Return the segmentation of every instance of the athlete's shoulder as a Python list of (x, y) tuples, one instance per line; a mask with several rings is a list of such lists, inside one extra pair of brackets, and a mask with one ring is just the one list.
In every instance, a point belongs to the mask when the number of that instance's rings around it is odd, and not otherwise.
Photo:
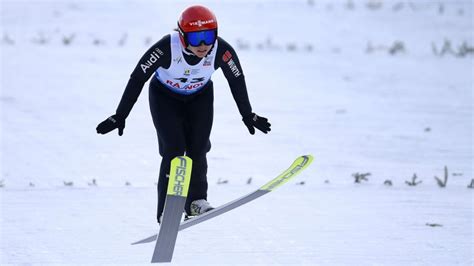
[(163, 48), (170, 45), (171, 39), (171, 34), (167, 34), (163, 36), (160, 40), (156, 42), (154, 46), (160, 47), (164, 47)]
[(169, 67), (171, 59), (170, 35), (167, 34), (149, 48), (141, 58), (137, 66), (132, 74), (135, 76), (144, 75), (143, 79), (148, 79), (153, 72), (159, 67)]
[(217, 37), (218, 45), (218, 50), (224, 50), (233, 49), (233, 48), (226, 40), (219, 36)]
[[(216, 54), (217, 58), (216, 59), (217, 64), (215, 65), (220, 66), (222, 66), (222, 64), (226, 64), (228, 60), (227, 59), (231, 57), (236, 57), (237, 55), (234, 49), (226, 40), (219, 36), (217, 39), (218, 44)], [(217, 60), (218, 59), (220, 59), (222, 60)]]
[(171, 38), (170, 34), (166, 34), (168, 35), (165, 35), (159, 40), (150, 47), (146, 53), (147, 54), (149, 54), (155, 52), (159, 54), (160, 56), (164, 56), (169, 55), (171, 50), (170, 46), (170, 42)]
[(160, 56), (161, 57), (170, 57), (171, 55), (171, 34), (166, 34), (150, 48), (150, 52), (151, 51), (157, 52)]
[(236, 52), (232, 46), (222, 38), (218, 36), (218, 48), (216, 54), (215, 65), (215, 69), (221, 68), (223, 71), (227, 79), (231, 79), (236, 78), (243, 76), (239, 60)]
[(168, 43), (171, 39), (171, 34), (173, 33), (169, 33), (169, 34), (164, 35), (160, 41), (163, 40), (164, 41), (168, 41)]

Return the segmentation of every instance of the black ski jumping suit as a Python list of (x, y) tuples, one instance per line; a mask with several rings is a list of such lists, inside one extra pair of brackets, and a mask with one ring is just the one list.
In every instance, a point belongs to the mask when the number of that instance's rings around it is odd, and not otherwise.
[[(185, 209), (189, 214), (191, 202), (198, 199), (207, 199), (207, 164), (206, 153), (211, 149), (210, 135), (213, 122), (213, 83), (211, 79), (199, 90), (190, 94), (179, 94), (172, 90), (154, 74), (149, 86), (149, 103), (154, 125), (157, 132), (159, 152), (162, 157), (158, 183), (158, 199), (157, 218), (159, 218), (164, 208), (168, 180), (167, 175), (170, 169), (170, 162), (174, 157), (186, 154), (193, 160), (193, 166), (189, 191)], [(137, 100), (145, 83), (159, 67), (168, 69), (173, 60), (185, 60), (188, 65), (195, 65), (206, 58), (200, 58), (184, 49), (180, 58), (172, 58), (171, 51), (171, 35), (166, 35), (149, 49), (142, 57), (131, 75), (115, 114), (126, 118)], [(233, 48), (222, 38), (218, 37), (217, 50), (213, 59), (215, 71), (220, 67), (229, 84), (234, 99), (238, 107), (240, 114), (244, 117), (252, 114), (252, 109), (250, 105), (243, 73), (237, 56)]]

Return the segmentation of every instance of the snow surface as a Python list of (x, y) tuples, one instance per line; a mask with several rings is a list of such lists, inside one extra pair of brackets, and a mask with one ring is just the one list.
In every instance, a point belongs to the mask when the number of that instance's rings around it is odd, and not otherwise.
[[(298, 155), (312, 154), (316, 157), (312, 165), (292, 182), (246, 206), (179, 233), (172, 265), (474, 265), (473, 190), (466, 188), (473, 178), (473, 56), (434, 55), (432, 45), (440, 50), (445, 40), (449, 40), (454, 51), (464, 42), (474, 46), (472, 1), (345, 1), (203, 1), (218, 15), (220, 35), (236, 47), (243, 66), (254, 111), (272, 121), (272, 133), (250, 136), (242, 122), (223, 75), (215, 73), (215, 120), (212, 136), (213, 148), (209, 155), (209, 200), (216, 206), (252, 191), (286, 168)], [(25, 1), (1, 0), (1, 64), (0, 265), (144, 265), (150, 262), (154, 244), (129, 245), (159, 231), (155, 221), (156, 183), (160, 161), (155, 133), (148, 108), (147, 84), (128, 120), (124, 136), (120, 137), (115, 132), (105, 136), (95, 134), (95, 125), (114, 112), (130, 74), (139, 58), (151, 44), (174, 28), (179, 12), (192, 2), (162, 1), (87, 1), (69, 0)], [(367, 47), (391, 46), (397, 41), (403, 42), (406, 51), (392, 56), (385, 49), (367, 53)], [(438, 187), (433, 176), (444, 177), (444, 165), (449, 169), (448, 186), (443, 189)], [(370, 172), (369, 181), (354, 185), (352, 174)], [(405, 184), (415, 173), (424, 182), (414, 188)], [(75, 34), (72, 42), (65, 46), (63, 39)], [(382, 185), (388, 179), (394, 183), (391, 187)]]

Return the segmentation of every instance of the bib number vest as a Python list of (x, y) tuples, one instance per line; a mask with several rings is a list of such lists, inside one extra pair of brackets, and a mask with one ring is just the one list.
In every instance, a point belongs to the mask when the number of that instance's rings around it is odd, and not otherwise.
[(213, 48), (209, 54), (205, 57), (196, 65), (189, 65), (183, 57), (182, 46), (179, 36), (179, 33), (176, 32), (171, 34), (171, 66), (167, 69), (160, 67), (156, 70), (155, 75), (158, 80), (166, 87), (177, 94), (188, 95), (195, 93), (202, 89), (209, 81), (212, 75), (215, 71), (214, 64), (218, 42), (216, 41)]

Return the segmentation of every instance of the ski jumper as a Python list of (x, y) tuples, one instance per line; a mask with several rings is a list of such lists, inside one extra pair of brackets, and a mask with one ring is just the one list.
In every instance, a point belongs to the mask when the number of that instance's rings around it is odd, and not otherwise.
[(137, 99), (146, 81), (154, 74), (149, 86), (149, 103), (154, 125), (157, 133), (159, 152), (162, 157), (158, 181), (158, 195), (157, 220), (163, 211), (168, 181), (167, 177), (170, 167), (170, 162), (174, 157), (186, 154), (193, 160), (193, 167), (191, 177), (191, 181), (185, 208), (188, 213), (191, 202), (198, 199), (207, 199), (207, 160), (206, 155), (211, 147), (210, 137), (213, 121), (213, 83), (210, 77), (218, 68), (222, 69), (224, 75), (228, 81), (233, 97), (242, 116), (250, 115), (252, 111), (249, 101), (244, 76), (238, 58), (234, 50), (226, 41), (219, 37), (206, 57), (200, 58), (183, 48), (178, 33), (173, 33), (164, 37), (150, 48), (141, 58), (131, 75), (116, 112), (127, 118)]

